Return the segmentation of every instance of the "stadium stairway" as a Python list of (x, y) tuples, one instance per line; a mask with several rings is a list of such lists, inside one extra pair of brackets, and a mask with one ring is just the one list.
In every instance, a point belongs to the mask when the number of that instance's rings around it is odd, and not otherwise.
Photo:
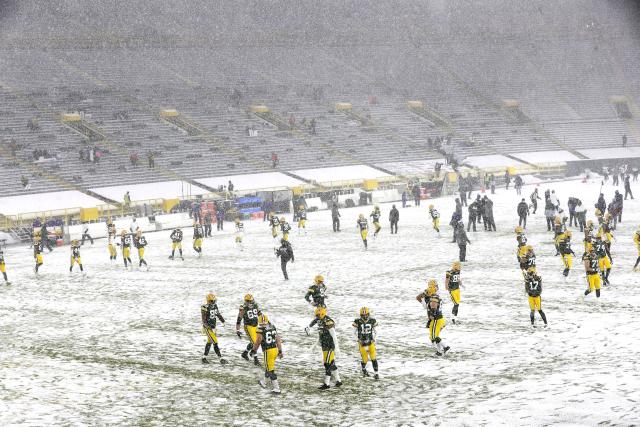
[(508, 120), (515, 121), (519, 124), (527, 125), (536, 132), (562, 149), (570, 152), (577, 157), (581, 159), (588, 159), (578, 151), (567, 145), (551, 134), (547, 132), (545, 128), (532, 118), (525, 114), (519, 107), (515, 112), (498, 104), (494, 101), (469, 84), (448, 67), (443, 66), (443, 70), (450, 76), (453, 81), (458, 83), (460, 87), (466, 90), (470, 95), (486, 105), (492, 108), (504, 116)]

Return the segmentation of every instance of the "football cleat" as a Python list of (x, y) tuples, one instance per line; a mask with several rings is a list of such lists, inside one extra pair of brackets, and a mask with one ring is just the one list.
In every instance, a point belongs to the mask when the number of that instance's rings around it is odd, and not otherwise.
[(208, 364), (209, 362), (207, 358), (206, 357), (202, 357), (202, 359), (201, 359), (203, 364)]
[(341, 381), (337, 381), (335, 384), (335, 387), (340, 387), (342, 386), (342, 382)]
[(323, 390), (328, 389), (331, 387), (328, 385), (323, 383), (322, 385), (318, 387), (319, 390)]

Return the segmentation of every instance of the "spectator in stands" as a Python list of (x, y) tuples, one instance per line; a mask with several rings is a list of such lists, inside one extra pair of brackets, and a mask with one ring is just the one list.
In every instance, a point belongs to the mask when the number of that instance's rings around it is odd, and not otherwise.
[(399, 217), (399, 212), (396, 207), (395, 204), (393, 204), (389, 214), (389, 218), (391, 230), (391, 234), (397, 234)]
[(420, 205), (421, 192), (420, 183), (418, 182), (413, 186), (413, 190), (414, 202), (416, 207), (419, 207)]
[(85, 240), (88, 239), (90, 240), (92, 246), (93, 244), (93, 238), (90, 236), (89, 231), (89, 227), (87, 222), (83, 222), (83, 228), (81, 241), (81, 245), (84, 245)]
[(401, 198), (402, 198), (402, 207), (405, 208), (406, 206), (407, 198), (407, 194), (406, 190), (403, 190)]
[(133, 167), (137, 166), (139, 160), (139, 156), (137, 152), (136, 153), (135, 151), (130, 154), (130, 162)]
[(37, 118), (30, 118), (27, 123), (27, 125), (28, 129), (32, 132), (38, 131), (40, 128), (39, 122)]
[(207, 237), (212, 237), (212, 218), (211, 211), (207, 210), (204, 216), (204, 236)]
[(230, 193), (232, 193), (234, 190), (234, 185), (230, 179), (228, 182), (228, 184), (227, 188)]
[(496, 231), (496, 228), (494, 220), (493, 209), (493, 202), (485, 195), (483, 198), (483, 216), (485, 228), (488, 231)]
[(627, 138), (626, 134), (623, 134), (622, 137), (622, 147), (625, 148), (626, 148), (627, 144)]
[(341, 216), (338, 209), (338, 203), (334, 202), (331, 209), (332, 219), (333, 231), (335, 232), (339, 232), (340, 230), (340, 216)]
[(314, 118), (312, 118), (310, 122), (310, 130), (312, 135), (316, 135), (316, 119)]
[(277, 153), (273, 152), (272, 153), (271, 158), (272, 164), (272, 168), (274, 169), (278, 166), (279, 162), (279, 159)]
[(98, 163), (102, 157), (103, 156), (103, 152), (99, 149), (96, 147), (94, 147), (94, 151), (95, 153), (94, 155), (95, 163)]
[(216, 207), (216, 215), (217, 227), (217, 231), (223, 231), (224, 221), (225, 212), (224, 210), (224, 206), (222, 203), (218, 203)]
[(153, 152), (149, 152), (147, 155), (148, 159), (148, 164), (149, 168), (154, 169), (155, 167), (155, 156)]
[(24, 190), (28, 190), (30, 189), (29, 178), (24, 175), (22, 175), (21, 178), (21, 183)]
[(521, 201), (517, 206), (517, 213), (519, 217), (519, 226), (521, 226), (526, 229), (527, 216), (529, 215), (529, 208), (524, 198), (523, 197)]
[(288, 121), (290, 129), (294, 129), (296, 125), (296, 121), (294, 116), (292, 115), (294, 114), (290, 114)]

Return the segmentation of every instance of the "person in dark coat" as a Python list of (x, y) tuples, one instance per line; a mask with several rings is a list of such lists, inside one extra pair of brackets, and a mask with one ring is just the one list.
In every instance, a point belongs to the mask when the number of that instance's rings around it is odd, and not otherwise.
[(204, 216), (204, 236), (207, 237), (211, 237), (212, 235), (212, 218), (211, 211), (207, 210)]
[(453, 230), (452, 243), (456, 243), (456, 228), (458, 224), (461, 220), (462, 218), (461, 214), (456, 211), (452, 215), (451, 221), (450, 221), (449, 225), (452, 226)]
[(538, 188), (535, 188), (533, 192), (532, 192), (530, 196), (531, 204), (532, 208), (533, 206), (533, 210), (532, 214), (535, 214), (537, 210), (537, 200), (541, 200), (538, 193)]
[(467, 199), (466, 184), (466, 180), (463, 176), (459, 176), (459, 189), (461, 205), (463, 206), (467, 206)]
[(389, 218), (391, 230), (391, 234), (397, 234), (398, 225), (399, 217), (399, 212), (394, 204), (391, 209), (389, 214)]
[(480, 224), (484, 221), (482, 219), (483, 213), (483, 200), (480, 195), (481, 194), (478, 194), (475, 201), (476, 205), (476, 211), (477, 223)]
[(406, 206), (407, 199), (407, 195), (406, 191), (403, 191), (402, 194), (402, 207), (405, 208)]
[(216, 212), (217, 231), (221, 231), (223, 230), (224, 222), (224, 217), (225, 215), (224, 208), (221, 204), (217, 207)]
[(420, 186), (419, 184), (415, 184), (413, 188), (413, 193), (415, 206), (420, 206), (420, 201), (421, 193)]
[(459, 198), (456, 198), (455, 201), (455, 213), (459, 215), (460, 218), (462, 218), (462, 205)]
[(275, 250), (276, 257), (279, 257), (281, 262), (281, 268), (285, 280), (289, 280), (286, 266), (290, 260), (293, 263), (295, 260), (293, 250), (291, 245), (288, 241), (283, 238), (280, 242), (281, 246)]
[(471, 203), (468, 207), (468, 218), (467, 231), (469, 231), (471, 227), (473, 227), (473, 231), (476, 232), (476, 219), (478, 214), (478, 210), (479, 208), (477, 200)]
[(47, 249), (51, 252), (53, 251), (47, 228), (46, 221), (43, 221), (40, 230), (41, 241)]
[(574, 226), (574, 222), (575, 222), (575, 226), (578, 226), (578, 222), (577, 217), (575, 211), (575, 209), (579, 200), (577, 198), (571, 197), (568, 200), (569, 220), (569, 224), (570, 226)]
[(599, 196), (599, 197), (596, 204), (594, 205), (596, 209), (598, 209), (603, 215), (606, 211), (607, 205), (605, 200), (604, 197), (603, 193), (602, 192)]
[(335, 232), (339, 232), (340, 230), (340, 216), (341, 216), (339, 212), (337, 203), (333, 203), (332, 206), (331, 211), (332, 217), (333, 231)]
[(556, 215), (557, 211), (555, 206), (551, 200), (550, 197), (545, 197), (545, 215), (547, 226), (548, 231), (552, 231), (554, 226), (554, 219)]
[(511, 182), (511, 176), (508, 169), (507, 169), (504, 176), (505, 180), (506, 188), (507, 191), (509, 188), (509, 186)]
[(634, 199), (630, 186), (630, 175), (626, 175), (626, 176), (624, 180), (624, 187), (625, 191), (624, 200), (627, 200), (627, 196), (630, 195), (632, 200)]
[(466, 262), (466, 246), (471, 243), (465, 231), (464, 225), (462, 221), (460, 221), (456, 224), (455, 233), (455, 238), (458, 244), (459, 248), (459, 262)]
[(618, 216), (617, 221), (621, 223), (621, 219), (623, 207), (623, 198), (622, 193), (621, 195), (617, 189), (615, 193), (614, 199), (617, 216)]
[(523, 184), (523, 180), (521, 176), (520, 175), (516, 175), (516, 176), (514, 179), (514, 187), (516, 190), (517, 195), (521, 195), (521, 191)]
[(526, 228), (527, 217), (529, 214), (529, 208), (524, 198), (523, 197), (521, 201), (517, 206), (517, 213), (519, 217), (519, 226)]
[(487, 231), (496, 231), (496, 228), (494, 220), (493, 211), (493, 202), (485, 195), (483, 198), (483, 210), (484, 226)]

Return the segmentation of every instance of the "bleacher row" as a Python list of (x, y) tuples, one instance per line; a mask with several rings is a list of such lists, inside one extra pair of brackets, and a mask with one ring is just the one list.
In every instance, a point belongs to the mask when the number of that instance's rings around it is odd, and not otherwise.
[[(321, 49), (247, 48), (239, 53), (229, 49), (188, 48), (171, 51), (160, 49), (5, 50), (0, 63), (0, 180), (0, 196), (22, 194), (21, 176), (28, 177), (33, 192), (66, 190), (56, 177), (81, 188), (251, 173), (271, 170), (271, 153), (278, 153), (281, 170), (356, 164), (374, 165), (392, 162), (435, 159), (443, 156), (427, 146), (427, 138), (443, 137), (447, 131), (407, 110), (406, 100), (420, 100), (450, 121), (455, 153), (459, 158), (505, 153), (561, 150), (558, 140), (571, 150), (620, 146), (621, 136), (626, 133), (629, 145), (639, 144), (628, 122), (618, 117), (608, 98), (614, 95), (633, 96), (638, 88), (635, 82), (627, 84), (622, 73), (610, 61), (592, 61), (583, 75), (578, 72), (587, 65), (578, 56), (566, 55), (567, 46), (559, 46), (553, 56), (565, 55), (565, 67), (581, 79), (555, 78), (555, 69), (544, 70), (536, 60), (535, 48), (515, 50), (511, 59), (485, 48), (482, 52), (470, 44), (450, 55), (433, 58), (414, 57), (390, 50), (384, 53), (387, 64), (376, 64), (381, 54), (363, 48), (349, 54)], [(81, 112), (85, 120), (108, 135), (105, 141), (87, 141), (60, 121), (59, 115), (70, 112)], [(247, 110), (251, 104), (263, 104), (286, 122), (291, 115), (297, 120), (295, 130), (278, 130)], [(191, 137), (161, 119), (158, 112), (173, 107), (203, 132)], [(106, 155), (94, 164), (80, 159), (79, 152), (85, 146), (98, 146)], [(503, 108), (503, 99), (516, 99), (529, 122), (518, 121)], [(59, 160), (34, 164), (33, 151), (41, 148), (57, 156)], [(353, 103), (352, 116), (334, 108), (334, 104), (343, 101)], [(315, 135), (300, 125), (303, 118), (317, 120)], [(134, 150), (140, 157), (140, 165), (133, 167), (128, 158)], [(146, 154), (155, 153), (155, 169), (147, 167)], [(37, 117), (39, 130), (29, 130), (26, 121)], [(498, 79), (499, 68), (509, 69), (508, 78)], [(229, 94), (236, 88), (241, 97), (234, 101)], [(576, 50), (588, 50), (590, 46), (577, 43)], [(248, 136), (248, 128), (258, 130), (258, 136)], [(15, 159), (8, 146), (16, 143)], [(356, 117), (365, 117), (368, 123), (363, 126)]]

